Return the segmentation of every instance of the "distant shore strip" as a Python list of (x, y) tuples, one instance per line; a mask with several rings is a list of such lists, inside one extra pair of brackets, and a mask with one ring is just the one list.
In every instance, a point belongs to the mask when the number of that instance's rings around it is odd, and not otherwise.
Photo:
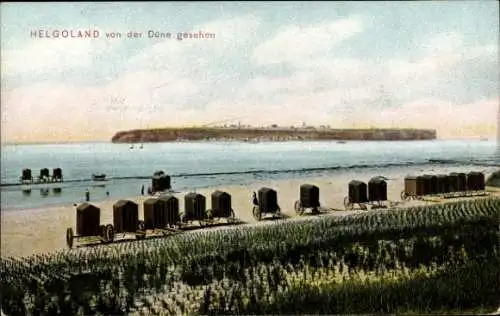
[[(481, 161), (467, 160), (435, 159), (429, 159), (422, 161), (395, 163), (363, 164), (341, 165), (336, 165), (320, 167), (301, 168), (289, 169), (259, 169), (223, 171), (217, 172), (205, 172), (168, 174), (171, 178), (204, 177), (238, 175), (277, 174), (288, 174), (292, 173), (296, 174), (350, 170), (373, 168), (374, 169), (419, 166), (446, 165), (460, 165), (490, 167), (500, 167), (500, 164), (495, 160), (485, 160)], [(131, 176), (114, 176), (106, 177), (107, 181), (114, 180), (140, 180), (151, 179), (151, 175), (135, 175)], [(18, 182), (0, 182), (0, 187), (15, 187), (31, 184), (22, 184)], [(65, 179), (64, 183), (86, 182), (93, 181), (91, 178), (82, 178), (78, 179)]]

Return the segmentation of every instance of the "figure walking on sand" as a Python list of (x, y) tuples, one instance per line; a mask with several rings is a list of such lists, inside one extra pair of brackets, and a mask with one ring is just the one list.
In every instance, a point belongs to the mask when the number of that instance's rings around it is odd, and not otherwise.
[(141, 195), (144, 196), (144, 189), (145, 189), (144, 185), (142, 185), (141, 190)]
[(85, 192), (85, 200), (88, 202), (90, 199), (90, 193), (88, 189), (88, 187)]

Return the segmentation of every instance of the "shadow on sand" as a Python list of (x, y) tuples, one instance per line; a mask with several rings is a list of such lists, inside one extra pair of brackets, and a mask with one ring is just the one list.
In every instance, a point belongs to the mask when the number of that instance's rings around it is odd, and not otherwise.
[(224, 221), (204, 224), (201, 225), (196, 222), (198, 221), (195, 221), (185, 226), (180, 229), (182, 231), (192, 231), (206, 229), (210, 229), (220, 227), (226, 227), (237, 226), (245, 224), (247, 224), (247, 222), (235, 219), (237, 220), (234, 221), (229, 223)]
[(196, 221), (193, 223), (185, 226), (175, 232), (173, 231), (169, 232), (153, 231), (148, 231), (144, 239), (137, 239), (134, 235), (134, 233), (128, 233), (121, 236), (116, 236), (112, 243), (103, 243), (95, 239), (80, 242), (73, 248), (81, 248), (111, 245), (130, 242), (162, 238), (167, 238), (176, 235), (182, 234), (183, 232), (207, 230), (220, 227), (228, 227), (239, 226), (248, 223), (244, 221), (236, 220), (233, 222), (228, 223), (226, 222), (218, 222), (201, 226)]
[(288, 215), (281, 212), (279, 216), (273, 215), (264, 215), (263, 213), (261, 220), (259, 221), (268, 221), (285, 220), (290, 218), (292, 217)]

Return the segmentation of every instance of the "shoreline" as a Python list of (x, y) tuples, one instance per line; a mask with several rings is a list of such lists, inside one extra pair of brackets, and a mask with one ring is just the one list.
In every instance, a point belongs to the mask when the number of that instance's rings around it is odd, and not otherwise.
[(193, 139), (193, 140), (178, 138), (180, 139), (156, 141), (143, 141), (139, 140), (125, 141), (113, 141), (108, 143), (120, 145), (151, 144), (155, 144), (162, 143), (160, 144), (179, 143), (201, 143), (205, 144), (214, 143), (244, 143), (248, 144), (271, 143), (288, 143), (293, 142), (297, 143), (320, 142), (332, 142), (341, 144), (357, 142), (371, 142), (369, 143), (378, 142), (430, 142), (440, 140), (438, 139), (393, 139), (395, 140), (387, 139), (316, 139), (283, 138), (279, 139), (267, 138), (231, 139), (232, 138), (208, 139)]
[[(421, 173), (425, 169), (429, 173), (438, 173), (438, 169), (452, 172), (460, 172), (479, 171), (489, 173), (498, 169), (500, 165), (490, 165), (482, 163), (467, 162), (461, 163), (451, 160), (431, 160), (424, 163), (411, 163), (372, 165), (357, 165), (342, 167), (305, 168), (293, 170), (252, 170), (237, 172), (204, 173), (196, 174), (178, 174), (170, 175), (172, 180), (172, 189), (176, 194), (196, 190), (202, 190), (214, 187), (237, 186), (246, 186), (261, 182), (295, 180), (322, 177), (336, 177), (348, 174), (385, 173), (399, 173), (405, 171), (407, 175)], [(49, 208), (65, 206), (70, 206), (74, 203), (85, 203), (83, 195), (74, 195), (75, 188), (80, 187), (99, 187), (103, 184), (102, 195), (91, 195), (90, 203), (103, 203), (110, 199), (125, 199), (133, 195), (128, 192), (115, 191), (115, 189), (125, 186), (130, 187), (133, 183), (142, 184), (147, 188), (151, 181), (151, 177), (139, 176), (138, 177), (116, 178), (111, 178), (107, 181), (102, 183), (96, 183), (91, 180), (71, 180), (59, 183), (37, 184), (28, 185), (34, 193), (45, 188), (49, 190), (59, 187), (64, 191), (69, 190), (69, 195), (50, 196), (49, 199), (55, 198), (62, 199), (55, 201), (47, 200), (43, 197), (34, 197), (39, 200), (26, 203), (32, 205), (15, 206), (11, 200), (8, 204), (2, 201), (0, 212), (12, 212), (24, 210), (35, 210), (41, 208)], [(202, 178), (211, 177), (222, 177), (226, 179), (217, 184), (212, 183), (188, 185), (182, 183), (187, 179), (194, 180), (198, 177)], [(18, 185), (16, 186), (5, 186), (0, 189), (11, 194), (20, 189), (15, 189), (26, 185)], [(118, 193), (108, 197), (104, 195), (105, 190)], [(181, 184), (176, 187), (176, 179), (180, 179)], [(209, 179), (208, 182), (217, 182)], [(227, 179), (228, 175), (232, 179)]]
[[(25, 142), (21, 141), (11, 141), (1, 142), (0, 147), (10, 146), (20, 146), (53, 145), (70, 145), (93, 144), (100, 144), (104, 143), (109, 144), (130, 144), (128, 143), (114, 143), (108, 139), (104, 140), (92, 140), (70, 141), (29, 141)], [(436, 139), (424, 140), (352, 140), (348, 142), (410, 142), (421, 141), (430, 142), (441, 141), (445, 142), (454, 141), (466, 141), (489, 142), (496, 142), (497, 140), (496, 135), (490, 135), (485, 137), (478, 136), (458, 137), (453, 137), (445, 138), (437, 137)], [(186, 141), (174, 141), (174, 143), (183, 143), (181, 142), (190, 143), (196, 142), (203, 143), (210, 143), (225, 142), (224, 140), (212, 141), (199, 140), (199, 141)], [(306, 139), (304, 140), (293, 140), (297, 142), (335, 142), (340, 140), (324, 140), (320, 139), (316, 140), (310, 140)], [(153, 144), (163, 142), (143, 142)], [(168, 141), (164, 143), (172, 143), (172, 141)], [(244, 141), (236, 140), (240, 143)], [(273, 141), (279, 143), (283, 141)]]
[[(193, 191), (205, 196), (207, 209), (211, 208), (211, 194), (216, 190), (221, 190), (230, 194), (236, 218), (245, 223), (252, 224), (257, 223), (252, 214), (252, 193), (263, 187), (270, 187), (277, 191), (279, 205), (283, 214), (290, 220), (305, 218), (309, 216), (298, 216), (294, 209), (294, 204), (299, 198), (299, 186), (303, 184), (313, 184), (319, 187), (320, 193), (320, 202), (322, 207), (341, 210), (327, 213), (335, 216), (353, 214), (361, 211), (344, 211), (343, 198), (347, 196), (348, 182), (355, 179), (366, 182), (374, 176), (386, 176), (388, 201), (400, 201), (400, 194), (404, 187), (403, 178), (410, 172), (409, 168), (399, 168), (374, 171), (354, 171), (333, 175), (329, 174), (313, 177), (307, 177), (283, 180), (274, 180), (256, 181), (250, 184), (227, 186), (229, 185), (215, 186), (194, 190), (185, 190), (172, 194), (179, 199), (179, 209), (182, 214), (184, 207), (184, 194)], [(75, 231), (76, 223), (76, 214), (74, 205), (63, 205), (45, 208), (26, 209), (2, 212), (1, 238), (2, 256), (23, 256), (60, 250), (67, 248), (65, 239), (66, 229), (71, 226)], [(113, 204), (117, 202), (120, 198), (111, 197), (106, 200), (89, 202), (101, 209), (101, 224), (108, 224), (113, 223)], [(152, 196), (131, 196), (125, 199), (136, 202), (139, 207), (139, 219), (143, 220), (143, 202)], [(439, 170), (427, 168), (420, 171), (420, 173), (433, 173), (441, 171), (445, 173), (464, 170), (464, 167), (455, 166)], [(433, 203), (426, 201), (412, 201), (404, 203), (403, 207)], [(268, 220), (264, 223), (273, 223)]]

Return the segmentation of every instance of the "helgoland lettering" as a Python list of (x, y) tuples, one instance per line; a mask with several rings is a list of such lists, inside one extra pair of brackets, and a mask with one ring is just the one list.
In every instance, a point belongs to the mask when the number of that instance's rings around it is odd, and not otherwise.
[(35, 38), (97, 38), (101, 35), (98, 30), (68, 30), (65, 29), (61, 30), (30, 30), (30, 37)]

